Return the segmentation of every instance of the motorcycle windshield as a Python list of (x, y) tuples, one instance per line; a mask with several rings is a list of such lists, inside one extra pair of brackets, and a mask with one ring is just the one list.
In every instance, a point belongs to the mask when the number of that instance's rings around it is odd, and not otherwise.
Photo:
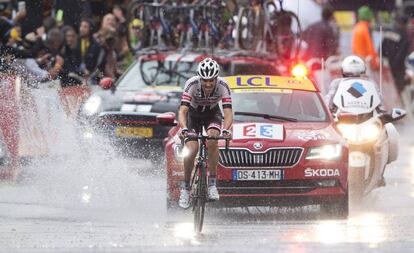
[(364, 79), (350, 78), (348, 79), (343, 79), (339, 85), (338, 89), (334, 97), (333, 101), (334, 105), (338, 107), (338, 109), (344, 112), (350, 113), (358, 115), (361, 114), (365, 114), (373, 111), (376, 107), (380, 105), (380, 97), (378, 93), (374, 82)]

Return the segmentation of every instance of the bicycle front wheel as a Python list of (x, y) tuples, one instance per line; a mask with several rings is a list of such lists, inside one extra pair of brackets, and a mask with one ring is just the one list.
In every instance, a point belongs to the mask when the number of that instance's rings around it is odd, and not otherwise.
[(195, 198), (194, 213), (194, 229), (196, 233), (201, 233), (203, 226), (205, 210), (205, 207), (206, 201), (204, 200), (200, 197), (199, 196), (196, 200)]
[(205, 207), (207, 199), (207, 181), (206, 168), (204, 164), (202, 164), (199, 169), (200, 169), (199, 177), (197, 181), (196, 192), (193, 201), (194, 225), (194, 229), (196, 233), (200, 233), (202, 231), (204, 219), (205, 211)]

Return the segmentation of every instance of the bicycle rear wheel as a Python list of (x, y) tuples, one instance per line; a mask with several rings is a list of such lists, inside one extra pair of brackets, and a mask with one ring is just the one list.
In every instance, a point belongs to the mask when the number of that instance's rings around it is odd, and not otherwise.
[(203, 227), (204, 218), (205, 212), (205, 207), (207, 199), (207, 180), (206, 169), (204, 164), (203, 164), (198, 168), (200, 169), (195, 171), (195, 174), (196, 172), (198, 177), (196, 180), (197, 185), (196, 186), (195, 194), (193, 198), (193, 203), (194, 223), (194, 229), (196, 233), (200, 233), (202, 231)]

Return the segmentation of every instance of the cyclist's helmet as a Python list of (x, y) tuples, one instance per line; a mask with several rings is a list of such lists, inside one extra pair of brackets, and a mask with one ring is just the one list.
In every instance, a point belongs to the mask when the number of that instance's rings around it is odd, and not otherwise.
[(220, 68), (217, 62), (214, 60), (210, 58), (205, 58), (204, 60), (199, 63), (197, 72), (199, 76), (203, 79), (210, 79), (217, 78), (219, 74), (220, 70)]
[(342, 71), (342, 75), (345, 77), (359, 77), (364, 74), (365, 74), (366, 70), (366, 67), (364, 62), (360, 57), (353, 55), (346, 57), (343, 61), (341, 67)]

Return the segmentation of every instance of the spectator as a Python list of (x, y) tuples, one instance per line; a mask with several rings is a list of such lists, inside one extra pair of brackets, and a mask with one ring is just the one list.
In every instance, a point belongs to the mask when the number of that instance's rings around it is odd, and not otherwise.
[(46, 52), (45, 48), (40, 48), (36, 46), (38, 39), (34, 33), (30, 33), (25, 36), (23, 41), (23, 45), (26, 51), (33, 52), (37, 55), (28, 56), (28, 57), (24, 59), (16, 59), (12, 64), (18, 73), (23, 76), (25, 80), (31, 80), (26, 84), (32, 86), (36, 86), (36, 82), (48, 81), (57, 77), (63, 63), (63, 59), (57, 55), (52, 66), (52, 58), (51, 54)]
[(44, 43), (47, 39), (47, 35), (50, 30), (57, 27), (57, 25), (55, 19), (52, 17), (47, 17), (43, 20), (42, 25), (42, 26), (36, 29), (36, 34)]
[(144, 29), (144, 24), (142, 20), (136, 18), (131, 22), (130, 27), (130, 42), (131, 50), (136, 54), (139, 50), (143, 48), (145, 44)]
[(92, 21), (91, 21), (83, 17), (80, 24), (79, 31), (78, 48), (80, 49), (81, 57), (81, 69), (84, 74), (88, 76), (96, 70), (97, 66), (98, 56), (101, 48), (97, 41), (96, 41), (92, 35)]
[(26, 16), (26, 11), (19, 11), (13, 19), (9, 19), (5, 16), (1, 15), (0, 18), (0, 39), (1, 44), (5, 44), (8, 42), (11, 30), (14, 26)]
[(64, 62), (63, 58), (60, 54), (63, 44), (64, 40), (64, 36), (58, 28), (52, 28), (47, 34), (47, 40), (45, 44), (45, 48), (44, 52), (40, 51), (40, 56), (42, 60), (40, 62), (43, 68), (49, 70), (52, 79), (56, 78), (62, 69)]
[[(81, 67), (81, 53), (78, 47), (77, 36), (75, 29), (69, 26), (64, 33), (65, 41), (64, 46), (62, 50), (62, 56), (64, 61), (63, 68), (61, 74), (61, 82), (62, 86), (69, 86), (83, 83), (81, 82), (83, 81), (78, 79), (82, 78)], [(74, 77), (76, 74), (76, 78)]]
[(107, 34), (108, 31), (115, 33), (116, 31), (116, 20), (114, 15), (110, 13), (104, 16), (102, 20), (101, 26), (98, 32), (94, 34), (95, 39), (101, 44), (104, 44), (104, 34)]
[(16, 25), (10, 30), (9, 37), (7, 45), (15, 48), (22, 47), (21, 29), (20, 25)]
[(398, 91), (401, 92), (406, 84), (405, 73), (405, 58), (409, 55), (410, 51), (410, 46), (411, 42), (408, 36), (407, 30), (408, 18), (405, 16), (397, 16), (394, 25), (392, 29), (384, 32), (382, 47), (383, 51), (383, 56), (388, 59), (393, 77), (397, 86)]
[(126, 18), (124, 17), (124, 13), (122, 9), (119, 5), (115, 5), (112, 12), (115, 17), (116, 21), (116, 30), (117, 34), (116, 47), (117, 54), (119, 59), (123, 59), (129, 52), (129, 49), (127, 39), (128, 26)]
[(326, 60), (329, 56), (334, 55), (337, 53), (339, 45), (339, 27), (336, 25), (333, 14), (334, 12), (333, 8), (329, 5), (324, 5), (322, 12), (322, 20), (318, 22), (311, 24), (304, 32), (303, 38), (308, 46), (306, 52), (305, 59), (316, 58), (323, 58)]
[(370, 24), (373, 19), (374, 19), (374, 15), (371, 9), (367, 6), (363, 6), (358, 9), (358, 21), (353, 30), (352, 41), (352, 53), (366, 60), (369, 59), (370, 63), (372, 69), (377, 70), (379, 67), (378, 57), (374, 45), (371, 33)]
[(115, 48), (116, 34), (113, 30), (102, 29), (100, 35), (102, 43), (101, 44), (102, 48), (98, 56), (97, 65), (98, 69), (100, 72), (100, 77), (106, 77), (117, 78), (118, 74), (116, 66), (117, 65)]

